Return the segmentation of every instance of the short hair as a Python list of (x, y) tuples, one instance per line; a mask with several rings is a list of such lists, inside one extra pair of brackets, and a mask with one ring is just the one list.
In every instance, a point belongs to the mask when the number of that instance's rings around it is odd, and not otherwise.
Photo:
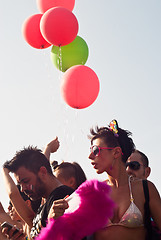
[(11, 172), (15, 173), (20, 167), (24, 167), (30, 171), (36, 174), (37, 174), (42, 166), (44, 166), (49, 174), (53, 174), (52, 171), (50, 164), (48, 160), (42, 152), (41, 150), (36, 147), (30, 146), (28, 147), (23, 149), (17, 152), (16, 153), (14, 157), (9, 161), (6, 161), (3, 166), (3, 167), (8, 168)]
[(142, 162), (144, 166), (145, 167), (149, 167), (149, 161), (147, 156), (142, 152), (138, 150), (135, 150), (134, 153), (136, 153), (140, 154)]
[[(129, 157), (135, 149), (135, 145), (131, 137), (129, 137), (133, 134), (130, 131), (122, 129), (118, 127), (117, 126), (118, 132), (117, 136), (110, 128), (111, 127), (100, 127), (100, 129), (97, 125), (94, 130), (92, 127), (90, 130), (91, 135), (89, 137), (91, 140), (91, 144), (93, 144), (93, 141), (98, 138), (103, 138), (108, 147), (115, 147), (119, 146), (121, 149), (123, 154), (122, 159), (123, 162), (125, 163)], [(117, 122), (116, 119), (115, 121)]]
[(52, 165), (54, 170), (54, 171), (62, 169), (64, 171), (59, 175), (61, 176), (66, 180), (67, 180), (71, 177), (74, 177), (76, 181), (76, 188), (78, 188), (81, 184), (87, 180), (86, 176), (83, 170), (80, 165), (76, 162), (71, 163), (69, 162), (63, 162), (60, 164), (59, 165), (57, 161), (53, 161)]

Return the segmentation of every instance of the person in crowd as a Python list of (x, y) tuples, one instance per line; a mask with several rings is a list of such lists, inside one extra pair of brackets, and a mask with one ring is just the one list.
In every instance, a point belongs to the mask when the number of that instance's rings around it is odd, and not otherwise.
[(71, 162), (73, 163), (67, 162), (63, 162), (60, 164), (59, 165), (57, 161), (54, 161), (50, 164), (52, 165), (54, 174), (61, 183), (70, 187), (76, 190), (81, 184), (87, 180), (86, 176), (83, 170), (80, 165), (76, 162)]
[[(37, 212), (37, 211), (40, 206), (41, 202), (41, 198), (35, 201), (33, 201), (23, 192), (21, 192), (20, 187), (20, 185), (17, 185), (17, 187), (22, 198), (25, 202), (28, 207), (35, 213)], [(8, 208), (9, 214), (11, 218), (12, 219), (17, 221), (21, 221), (22, 220), (18, 214), (11, 201), (9, 201), (9, 205)]]
[(149, 176), (151, 172), (151, 168), (149, 166), (149, 161), (147, 156), (142, 152), (138, 150), (135, 150), (130, 156), (127, 161), (126, 164), (126, 170), (129, 176), (130, 175), (131, 175), (139, 179), (147, 179)]
[[(8, 208), (9, 214), (12, 220), (15, 221), (16, 221), (16, 226), (18, 223), (26, 234), (28, 237), (29, 233), (29, 229), (27, 225), (21, 217), (20, 217), (11, 201), (10, 200)], [(27, 206), (28, 207), (34, 212), (34, 217), (37, 211), (40, 206), (41, 202), (41, 198), (37, 200), (33, 201), (23, 192), (20, 191), (20, 187), (18, 184), (17, 187), (22, 198)]]
[[(107, 225), (104, 229), (100, 230), (94, 234), (94, 239), (97, 240), (112, 240), (116, 239), (123, 240), (141, 240), (146, 239), (146, 235), (147, 231), (144, 225), (144, 208), (145, 198), (143, 188), (142, 181), (134, 178), (129, 177), (126, 171), (126, 167), (125, 163), (135, 149), (135, 146), (131, 137), (132, 134), (129, 131), (119, 128), (116, 120), (113, 120), (108, 127), (96, 127), (96, 129), (91, 129), (91, 137), (90, 135), (91, 143), (91, 151), (89, 158), (93, 167), (99, 175), (100, 173), (106, 172), (108, 176), (108, 180), (107, 184), (111, 185), (111, 198), (115, 201), (116, 205), (113, 216), (109, 221)], [(161, 200), (158, 192), (156, 188), (152, 182), (148, 181), (149, 193), (150, 199), (149, 204), (151, 213), (154, 220), (159, 229), (161, 230)]]
[[(131, 175), (136, 178), (139, 179), (147, 179), (149, 176), (151, 172), (151, 168), (149, 166), (149, 160), (147, 156), (142, 152), (138, 150), (135, 150), (128, 159), (126, 163), (126, 170), (129, 176)], [(161, 233), (154, 222), (153, 219), (151, 219), (153, 227), (155, 227), (155, 228), (158, 233), (159, 236), (160, 234), (160, 240), (161, 238)]]
[[(32, 238), (36, 237), (39, 233), (42, 227), (45, 227), (48, 218), (48, 214), (52, 205), (55, 200), (62, 199), (73, 192), (73, 189), (67, 186), (64, 186), (53, 174), (50, 164), (48, 160), (42, 152), (41, 150), (31, 146), (22, 150), (16, 153), (12, 160), (4, 162), (4, 169), (8, 169), (8, 171), (13, 173), (17, 181), (21, 188), (21, 191), (25, 193), (31, 200), (37, 200), (43, 197), (46, 201), (38, 210), (35, 217), (31, 211), (26, 212), (26, 210), (20, 210), (21, 203), (19, 203), (19, 207), (15, 205), (17, 211), (23, 219), (31, 228), (30, 236)], [(64, 210), (58, 206), (57, 211), (62, 213)], [(57, 212), (54, 216), (57, 217)], [(12, 199), (12, 196), (9, 197)]]
[[(3, 225), (4, 223), (8, 223), (12, 225), (13, 227), (13, 229), (11, 230), (8, 229), (6, 225), (5, 229), (1, 227), (0, 232), (1, 232), (0, 237), (1, 235), (0, 239), (1, 239), (2, 235), (4, 239), (10, 239), (10, 235), (11, 237), (14, 232), (16, 226), (19, 230), (19, 231), (15, 237), (17, 236), (17, 238), (14, 238), (18, 240), (24, 239), (22, 240), (26, 239), (27, 232), (26, 234), (25, 230), (24, 223), (22, 219), (19, 217), (11, 203), (10, 201), (8, 209), (10, 209), (9, 210), (8, 214), (7, 211), (6, 213), (1, 203), (0, 204), (0, 225)], [(3, 231), (3, 234), (2, 233)]]
[[(8, 195), (10, 199), (10, 203), (8, 209), (10, 212), (11, 218), (18, 219), (19, 224), (23, 225), (24, 234), (28, 235), (32, 226), (31, 218), (32, 219), (33, 219), (41, 203), (41, 199), (40, 199), (33, 201), (30, 199), (29, 198), (25, 193), (21, 192), (20, 186), (15, 184), (15, 183), (10, 175), (10, 171), (8, 168), (4, 167), (2, 170), (2, 172), (4, 179), (5, 184)], [(14, 223), (17, 224), (17, 223), (18, 222)], [(21, 218), (21, 222), (20, 220)]]

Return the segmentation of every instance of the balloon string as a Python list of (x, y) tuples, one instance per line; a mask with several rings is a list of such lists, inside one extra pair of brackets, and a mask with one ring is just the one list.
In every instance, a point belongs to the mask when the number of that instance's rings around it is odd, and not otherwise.
[[(75, 109), (75, 118), (74, 116), (75, 120), (74, 123), (75, 121), (75, 131), (73, 131), (74, 133), (78, 132), (78, 109)], [(75, 136), (73, 133), (72, 140), (72, 145), (76, 144), (75, 143)]]
[[(76, 143), (76, 137), (75, 133), (77, 133), (79, 128), (78, 125), (78, 119), (79, 121), (78, 114), (79, 109), (75, 109), (73, 118), (74, 122), (73, 126), (72, 125), (71, 127), (71, 122), (69, 119), (69, 106), (63, 103), (61, 98), (61, 105), (60, 107), (62, 115), (63, 121), (63, 129), (60, 121), (58, 128), (62, 130), (63, 140), (63, 145), (64, 143), (63, 150), (63, 158), (62, 160), (69, 161), (73, 160), (71, 159), (70, 155), (72, 152), (71, 148), (70, 147), (70, 142), (73, 144), (71, 144), (73, 147)], [(57, 53), (58, 69), (60, 70), (59, 74), (59, 78), (62, 82), (62, 72), (63, 74), (62, 67), (62, 49), (60, 45)], [(84, 134), (82, 128), (81, 130), (81, 134)], [(72, 131), (73, 127), (74, 128), (74, 131)], [(68, 160), (69, 156), (70, 158), (69, 160)], [(72, 129), (70, 128), (72, 127)]]
[(58, 55), (58, 68), (62, 73), (62, 51), (61, 46), (59, 46)]
[(76, 142), (76, 133), (77, 133), (79, 128), (78, 127), (78, 111), (76, 108), (74, 112), (73, 112), (74, 114), (72, 120), (73, 123), (71, 127), (71, 122), (68, 117), (69, 117), (69, 108), (68, 106), (64, 106), (63, 116), (64, 120), (63, 129), (63, 141), (64, 147), (63, 145), (64, 151), (63, 156), (63, 160), (71, 162), (73, 158), (73, 162), (74, 161), (74, 157), (72, 156), (73, 150), (72, 151), (71, 146), (75, 146)]

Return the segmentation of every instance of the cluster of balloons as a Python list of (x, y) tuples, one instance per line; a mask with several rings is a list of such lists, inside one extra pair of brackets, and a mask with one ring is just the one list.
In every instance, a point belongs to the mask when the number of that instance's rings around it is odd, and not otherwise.
[(51, 53), (51, 59), (53, 63), (60, 71), (65, 72), (62, 78), (61, 89), (61, 93), (66, 103), (70, 106), (74, 108), (80, 109), (85, 108), (91, 105), (96, 99), (98, 95), (100, 86), (98, 77), (92, 69), (84, 65), (88, 58), (88, 52), (89, 52), (87, 44), (84, 39), (77, 35), (79, 26), (76, 16), (72, 12), (75, 4), (75, 0), (36, 0), (38, 8), (40, 12), (39, 14), (35, 14), (27, 18), (24, 23), (22, 29), (23, 34), (24, 38), (28, 44), (35, 48), (40, 49), (49, 48), (52, 44)]

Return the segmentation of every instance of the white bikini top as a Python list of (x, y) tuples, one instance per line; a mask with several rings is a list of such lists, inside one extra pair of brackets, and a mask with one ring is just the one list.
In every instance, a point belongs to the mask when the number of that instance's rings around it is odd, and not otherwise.
[(130, 178), (131, 180), (131, 176), (130, 175), (128, 182), (129, 182), (130, 196), (130, 200), (131, 202), (129, 207), (124, 214), (118, 223), (114, 223), (110, 220), (106, 227), (117, 225), (118, 225), (130, 228), (140, 227), (144, 226), (143, 221), (143, 217), (141, 212), (137, 206), (135, 205), (133, 196), (132, 194), (131, 183)]

